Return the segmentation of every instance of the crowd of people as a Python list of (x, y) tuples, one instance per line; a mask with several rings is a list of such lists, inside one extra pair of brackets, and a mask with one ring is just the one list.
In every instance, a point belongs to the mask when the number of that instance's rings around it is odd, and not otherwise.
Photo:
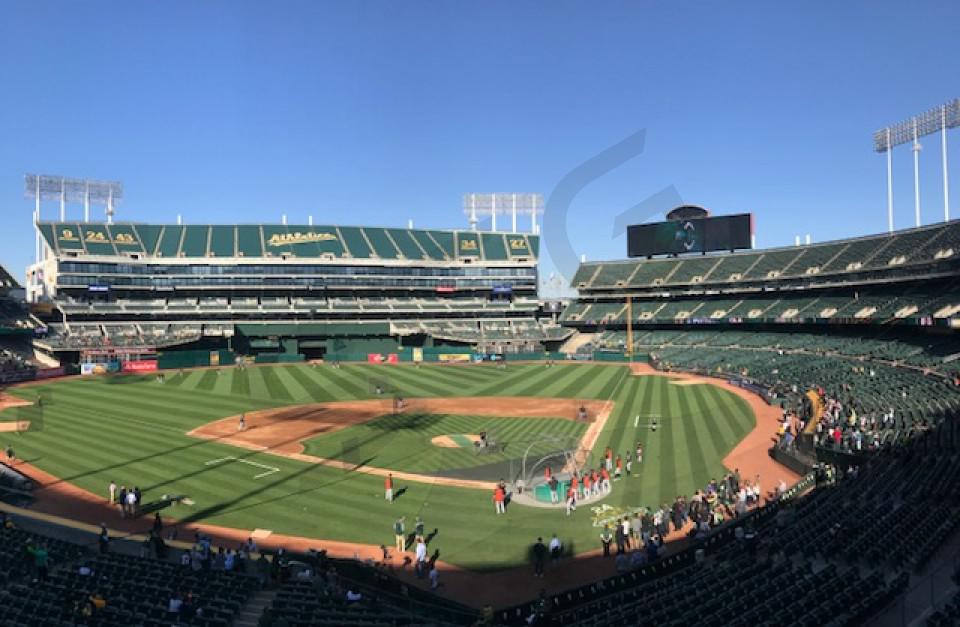
[(108, 502), (119, 507), (121, 518), (135, 518), (139, 516), (142, 504), (142, 500), (143, 496), (141, 490), (135, 486), (129, 489), (124, 485), (118, 486), (115, 481), (111, 481), (108, 487)]

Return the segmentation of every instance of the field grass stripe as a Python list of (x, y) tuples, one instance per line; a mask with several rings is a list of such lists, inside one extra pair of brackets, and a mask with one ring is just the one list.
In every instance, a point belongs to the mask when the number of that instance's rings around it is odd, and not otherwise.
[(522, 366), (517, 366), (500, 372), (502, 377), (489, 385), (481, 386), (470, 391), (470, 395), (477, 396), (508, 395), (504, 391), (515, 385), (519, 385), (523, 383), (529, 375), (529, 371)]
[(307, 395), (314, 401), (333, 401), (336, 397), (316, 379), (310, 376), (307, 372), (308, 368), (297, 366), (289, 369), (289, 373), (292, 378), (296, 379)]
[(271, 366), (268, 366), (259, 368), (271, 397), (272, 398), (288, 402), (293, 400), (293, 396), (281, 380), (277, 372), (277, 367)]
[(722, 410), (711, 411), (712, 406), (709, 392), (704, 386), (690, 386), (693, 395), (693, 399), (699, 411), (703, 416), (701, 422), (702, 428), (709, 433), (708, 439), (712, 453), (708, 458), (721, 460), (725, 453), (731, 449), (735, 442), (729, 432), (725, 434), (720, 424), (726, 421), (721, 415)]
[(250, 396), (250, 388), (247, 369), (243, 368), (241, 369), (236, 369), (231, 373), (232, 377), (230, 391), (233, 395)]
[(699, 386), (680, 387), (675, 385), (678, 389), (678, 394), (680, 413), (679, 419), (682, 424), (686, 446), (681, 450), (676, 451), (677, 464), (681, 469), (681, 476), (689, 476), (692, 486), (704, 486), (711, 478), (707, 460), (717, 457), (708, 453), (707, 448), (713, 449), (712, 443), (701, 441), (698, 425), (713, 422), (713, 417), (701, 412), (699, 404), (694, 406), (691, 401)]

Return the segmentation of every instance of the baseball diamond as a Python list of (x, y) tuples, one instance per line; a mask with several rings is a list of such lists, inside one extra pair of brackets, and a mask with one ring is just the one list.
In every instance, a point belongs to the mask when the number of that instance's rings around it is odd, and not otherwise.
[[(590, 406), (610, 400), (613, 409), (593, 448), (627, 451), (640, 439), (648, 449), (644, 461), (612, 491), (606, 502), (655, 505), (728, 472), (722, 460), (754, 427), (757, 421), (747, 401), (716, 386), (676, 387), (668, 378), (654, 375), (632, 376), (626, 366), (517, 364), (505, 370), (487, 366), (391, 367), (390, 376), (402, 394), (425, 408), (472, 407), (471, 416), (445, 413), (390, 413), (383, 401), (371, 399), (362, 383), (374, 370), (391, 366), (313, 367), (295, 364), (244, 369), (192, 370), (159, 384), (152, 375), (54, 382), (58, 403), (47, 411), (45, 431), (19, 443), (20, 455), (32, 465), (96, 494), (114, 477), (134, 477), (146, 495), (185, 494), (196, 504), (171, 514), (184, 520), (240, 528), (268, 527), (277, 533), (377, 545), (396, 512), (423, 513), (441, 532), (443, 561), (476, 571), (524, 564), (527, 541), (521, 530), (554, 529), (589, 552), (593, 533), (590, 521), (516, 506), (507, 520), (490, 515), (488, 492), (474, 487), (459, 488), (443, 483), (452, 471), (473, 469), (492, 486), (498, 477), (481, 472), (494, 461), (464, 450), (433, 448), (432, 437), (451, 432), (474, 432), (483, 426), (518, 447), (535, 433), (559, 433), (581, 438), (588, 425), (574, 420), (577, 402), (555, 398), (576, 382), (579, 398)], [(380, 479), (358, 470), (367, 469), (410, 474), (403, 495), (393, 504), (381, 502)], [(634, 413), (654, 411), (663, 416), (664, 429), (655, 435), (632, 427)], [(256, 472), (241, 472), (232, 464), (210, 464), (215, 459), (232, 459), (277, 469), (276, 474), (252, 480)], [(498, 536), (498, 551), (480, 552), (471, 549), (479, 539)], [(29, 401), (42, 391), (44, 385), (14, 390), (17, 396)], [(249, 381), (249, 394), (231, 393), (238, 375)], [(236, 432), (236, 415), (247, 411), (248, 430)], [(526, 401), (534, 393), (546, 417), (534, 417), (536, 406)], [(498, 401), (499, 409), (485, 409), (471, 399)], [(348, 415), (321, 410), (342, 403)], [(343, 467), (315, 463), (320, 459), (347, 462)], [(303, 412), (314, 401), (323, 401), (319, 409)], [(361, 406), (372, 403), (382, 406), (364, 410)], [(69, 451), (58, 443), (72, 442)]]

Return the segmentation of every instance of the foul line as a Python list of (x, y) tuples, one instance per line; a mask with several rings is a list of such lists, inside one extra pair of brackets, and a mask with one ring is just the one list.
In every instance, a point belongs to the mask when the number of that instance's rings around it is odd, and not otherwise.
[(232, 456), (228, 456), (223, 458), (207, 461), (203, 465), (208, 466), (224, 462), (235, 461), (260, 468), (269, 470), (267, 471), (256, 475), (252, 478), (257, 479), (279, 472), (280, 468), (264, 465), (259, 463), (237, 458)]

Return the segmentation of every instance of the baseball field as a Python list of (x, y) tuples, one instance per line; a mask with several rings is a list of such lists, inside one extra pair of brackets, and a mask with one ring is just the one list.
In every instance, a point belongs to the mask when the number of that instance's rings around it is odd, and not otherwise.
[[(526, 448), (535, 456), (551, 447), (540, 440), (591, 443), (597, 461), (607, 445), (622, 455), (642, 441), (646, 454), (631, 476), (617, 482), (604, 503), (617, 507), (652, 506), (695, 491), (726, 472), (721, 460), (755, 427), (755, 413), (742, 397), (709, 383), (635, 374), (626, 366), (588, 364), (512, 364), (507, 368), (461, 365), (412, 366), (345, 365), (340, 368), (301, 364), (166, 372), (163, 384), (153, 374), (74, 378), (9, 391), (30, 402), (45, 394), (42, 420), (23, 433), (0, 433), (22, 460), (70, 484), (105, 497), (109, 482), (141, 488), (146, 503), (167, 495), (185, 495), (189, 500), (165, 511), (164, 516), (246, 530), (265, 529), (280, 534), (376, 545), (392, 545), (392, 522), (402, 514), (411, 522), (419, 514), (436, 534), (431, 544), (444, 562), (474, 570), (491, 570), (524, 563), (531, 540), (556, 532), (575, 553), (597, 549), (597, 533), (588, 507), (567, 518), (562, 511), (513, 505), (505, 516), (495, 516), (487, 483), (517, 464)], [(476, 455), (473, 442), (482, 430), (494, 435), (504, 448), (489, 455)], [(395, 471), (400, 496), (393, 504), (384, 501), (383, 474)], [(14, 407), (0, 412), (0, 421), (15, 422), (28, 409)], [(603, 420), (588, 423), (572, 419), (581, 405)], [(238, 433), (237, 417), (244, 413), (249, 428)], [(395, 412), (395, 395), (404, 397), (404, 410)], [(656, 418), (659, 427), (654, 433), (648, 426)]]

